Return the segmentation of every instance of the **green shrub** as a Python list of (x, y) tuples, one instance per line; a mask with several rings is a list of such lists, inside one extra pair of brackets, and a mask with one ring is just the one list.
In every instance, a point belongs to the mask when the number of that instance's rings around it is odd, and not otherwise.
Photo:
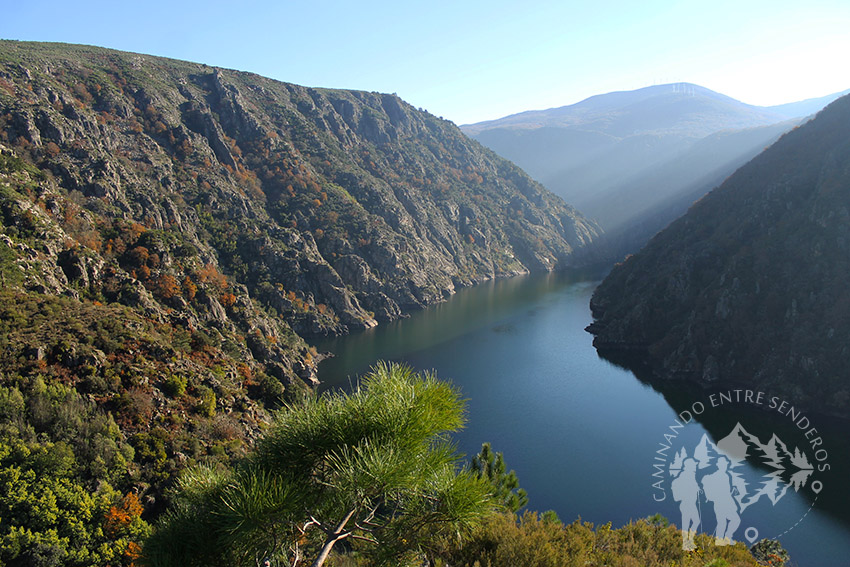
[(284, 385), (276, 378), (263, 373), (258, 376), (261, 393), (262, 396), (265, 401), (272, 406), (277, 405), (284, 399), (285, 389)]
[(197, 390), (198, 402), (196, 408), (200, 414), (206, 417), (214, 417), (216, 410), (216, 396), (213, 390), (206, 386), (200, 386)]
[(596, 526), (580, 521), (565, 525), (540, 516), (534, 512), (526, 512), (520, 516), (510, 513), (495, 515), (476, 531), (470, 540), (445, 550), (440, 554), (445, 563), (456, 567), (470, 567), (486, 565), (492, 567), (534, 566), (539, 567), (564, 567), (592, 565), (614, 565), (626, 567), (757, 567), (757, 562), (742, 543), (729, 546), (715, 546), (712, 537), (701, 533), (696, 537), (697, 548), (690, 552), (682, 550), (682, 534), (675, 526), (665, 525), (656, 518), (651, 521), (643, 520), (615, 529), (609, 524)]
[(173, 398), (179, 398), (185, 394), (187, 387), (187, 377), (176, 375), (171, 375), (165, 382), (162, 389), (166, 394)]
[(105, 482), (93, 493), (79, 481), (75, 473), (79, 467), (70, 448), (63, 443), (25, 443), (18, 438), (0, 439), (0, 516), (4, 520), (0, 526), (0, 565), (86, 565), (99, 566), (120, 564), (130, 546), (137, 548), (150, 532), (149, 526), (140, 516), (142, 507), (138, 505), (132, 514), (112, 514), (120, 523), (120, 530), (104, 530), (112, 512), (124, 512), (117, 503), (119, 495)]
[(783, 567), (790, 561), (790, 557), (788, 553), (777, 540), (762, 539), (751, 547), (750, 551), (759, 563), (763, 565), (768, 565), (772, 567)]

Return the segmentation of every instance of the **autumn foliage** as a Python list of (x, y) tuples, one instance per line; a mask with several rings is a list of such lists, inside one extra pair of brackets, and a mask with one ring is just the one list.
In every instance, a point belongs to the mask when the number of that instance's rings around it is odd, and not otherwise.
[[(113, 540), (133, 535), (131, 527), (136, 519), (140, 517), (143, 511), (143, 507), (135, 493), (127, 493), (118, 505), (110, 507), (104, 517), (104, 533)], [(141, 545), (134, 541), (129, 541), (123, 553), (123, 557), (128, 565), (133, 566), (141, 556)]]
[(203, 284), (208, 284), (222, 292), (228, 288), (227, 278), (212, 264), (207, 264), (196, 272), (196, 277), (197, 281)]
[(176, 278), (167, 274), (159, 276), (156, 283), (156, 291), (159, 296), (165, 299), (170, 299), (181, 293), (181, 287)]
[(110, 507), (105, 516), (104, 525), (104, 531), (110, 537), (115, 538), (120, 537), (136, 517), (140, 517), (143, 511), (143, 507), (138, 498), (134, 493), (127, 493), (118, 505)]

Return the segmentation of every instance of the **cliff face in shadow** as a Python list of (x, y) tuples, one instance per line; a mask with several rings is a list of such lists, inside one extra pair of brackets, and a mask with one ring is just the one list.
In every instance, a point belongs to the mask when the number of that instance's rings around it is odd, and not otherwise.
[(850, 98), (843, 97), (822, 111), (814, 120), (793, 130), (729, 178), (724, 184), (695, 204), (688, 213), (654, 238), (645, 248), (616, 267), (594, 293), (591, 305), (596, 321), (589, 327), (600, 353), (633, 353), (649, 366), (656, 377), (688, 380), (703, 384), (727, 382), (774, 391), (820, 412), (850, 416), (850, 389), (845, 374), (850, 358), (847, 340), (850, 320), (850, 298), (846, 284), (850, 260)]

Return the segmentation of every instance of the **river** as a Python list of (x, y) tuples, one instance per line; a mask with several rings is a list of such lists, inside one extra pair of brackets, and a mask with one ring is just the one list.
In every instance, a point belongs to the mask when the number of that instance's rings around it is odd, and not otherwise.
[[(563, 521), (581, 520), (618, 526), (659, 512), (680, 526), (682, 516), (669, 488), (668, 469), (678, 446), (696, 458), (701, 438), (707, 433), (710, 448), (733, 429), (736, 420), (766, 445), (772, 431), (791, 448), (809, 449), (807, 463), (815, 467), (827, 464), (831, 470), (806, 477), (799, 492), (780, 483), (740, 514), (741, 523), (734, 538), (743, 541), (778, 537), (800, 567), (850, 565), (850, 519), (847, 512), (847, 468), (842, 427), (832, 428), (812, 417), (824, 444), (813, 448), (787, 415), (770, 409), (768, 391), (757, 408), (757, 395), (730, 402), (716, 394), (681, 387), (662, 393), (638, 379), (634, 373), (599, 357), (585, 328), (591, 321), (588, 303), (596, 283), (576, 274), (550, 274), (520, 277), (486, 283), (458, 292), (448, 301), (413, 314), (407, 319), (345, 337), (318, 342), (315, 346), (336, 356), (320, 364), (319, 377), (325, 388), (345, 387), (377, 360), (403, 361), (418, 370), (434, 370), (439, 378), (455, 383), (468, 401), (468, 424), (455, 438), (462, 453), (475, 455), (485, 440), (504, 455), (508, 468), (516, 470), (521, 486), (529, 492), (531, 510), (554, 510)], [(775, 469), (752, 466), (750, 457), (738, 468), (752, 494), (764, 486), (765, 475)], [(716, 521), (705, 495), (699, 494), (701, 531), (713, 532)], [(814, 450), (829, 448), (829, 456), (822, 461), (815, 459)], [(683, 428), (674, 427), (690, 415), (695, 418)]]

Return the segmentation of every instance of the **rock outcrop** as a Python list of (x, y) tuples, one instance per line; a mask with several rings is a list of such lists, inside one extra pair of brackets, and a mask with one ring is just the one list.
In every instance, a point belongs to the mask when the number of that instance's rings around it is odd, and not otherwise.
[[(250, 296), (276, 309), (287, 323), (300, 334), (336, 334), (367, 327), (445, 298), (458, 288), (491, 278), (572, 265), (581, 261), (579, 252), (597, 235), (598, 229), (511, 164), (464, 136), (453, 124), (412, 108), (394, 95), (306, 88), (252, 75), (188, 63), (77, 46), (1, 42), (0, 53), (0, 131), (2, 140), (55, 179), (55, 205), (65, 217), (72, 200), (79, 232), (88, 231), (91, 249), (108, 245), (107, 225), (118, 219), (162, 232), (159, 271), (183, 280), (195, 265), (211, 264), (246, 287)], [(178, 262), (175, 247), (186, 253)]]

